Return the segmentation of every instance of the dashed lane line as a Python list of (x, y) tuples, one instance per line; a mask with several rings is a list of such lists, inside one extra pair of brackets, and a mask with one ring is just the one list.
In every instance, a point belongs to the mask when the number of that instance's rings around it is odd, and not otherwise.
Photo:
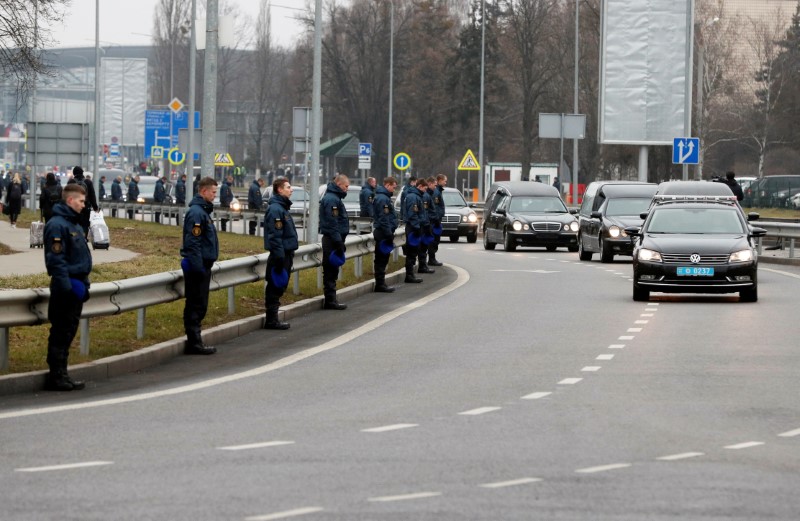
[(616, 356), (612, 354), (602, 354), (598, 356), (597, 355), (596, 360), (603, 361), (607, 361), (612, 360)]
[(580, 469), (575, 470), (576, 473), (589, 474), (597, 473), (626, 468), (633, 466), (628, 463), (619, 463), (617, 464), (613, 464), (591, 467)]
[(612, 344), (607, 348), (612, 349), (624, 349), (626, 345), (624, 344)]
[(552, 394), (552, 392), (535, 392), (522, 397), (521, 398), (521, 399), (528, 400), (535, 400), (543, 398)]
[(750, 442), (745, 442), (737, 444), (726, 446), (723, 448), (731, 450), (740, 450), (754, 447), (763, 445), (766, 443), (762, 442), (752, 441)]
[(578, 383), (584, 379), (582, 378), (566, 378), (558, 382), (558, 385), (573, 385)]
[(263, 515), (253, 516), (245, 518), (245, 521), (270, 521), (283, 519), (316, 513), (324, 511), (324, 509), (320, 507), (307, 507), (286, 511)]
[(487, 413), (496, 411), (501, 409), (501, 407), (492, 406), (490, 407), (483, 407), (465, 411), (458, 413), (459, 415), (472, 416), (482, 415)]
[(403, 423), (401, 424), (396, 424), (383, 426), (374, 428), (362, 429), (361, 432), (370, 433), (381, 433), (388, 432), (410, 428), (418, 427), (418, 424), (409, 424)]
[(367, 499), (370, 502), (389, 502), (411, 500), (428, 498), (440, 496), (443, 494), (440, 492), (420, 492), (418, 493), (413, 493), (400, 495), (388, 496), (375, 497)]
[(231, 446), (227, 446), (217, 447), (218, 450), (233, 451), (248, 450), (281, 446), (290, 445), (296, 443), (293, 441), (270, 441), (268, 442), (264, 442), (247, 444)]
[(487, 483), (479, 485), (479, 487), (493, 489), (509, 487), (535, 483), (543, 481), (541, 478), (521, 478), (518, 479), (500, 482), (491, 483)]
[(628, 335), (624, 335), (619, 337), (618, 336), (618, 340), (632, 340), (636, 337)]
[(703, 456), (705, 454), (701, 452), (685, 452), (687, 453), (682, 453), (664, 456), (656, 458), (657, 460), (664, 461), (674, 461), (686, 459)]
[(643, 328), (628, 328), (626, 332), (629, 333), (637, 333), (642, 332)]
[(794, 437), (800, 435), (800, 429), (794, 429), (796, 430), (788, 431), (777, 435), (780, 437)]
[(648, 324), (649, 322), (649, 320), (637, 320), (633, 323), (638, 324)]
[(639, 317), (654, 317), (654, 314), (652, 313), (644, 313), (639, 315), (641, 316)]
[(28, 473), (67, 470), (111, 465), (115, 462), (109, 461), (90, 461), (84, 462), (77, 463), (56, 465), (36, 467), (20, 468), (15, 469), (16, 472), (24, 472)]
[(581, 371), (584, 372), (596, 372), (600, 370), (601, 368), (601, 366), (585, 366), (587, 367), (583, 367)]

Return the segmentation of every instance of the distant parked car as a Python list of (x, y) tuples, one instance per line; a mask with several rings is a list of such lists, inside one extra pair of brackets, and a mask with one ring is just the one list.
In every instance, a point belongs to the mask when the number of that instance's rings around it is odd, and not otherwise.
[[(468, 203), (461, 192), (455, 188), (445, 187), (443, 194), (445, 206), (445, 215), (442, 224), (443, 231), (441, 236), (448, 237), (451, 242), (458, 242), (463, 235), (469, 243), (476, 243), (478, 235), (478, 219), (477, 214), (473, 209), (473, 205)], [(396, 192), (396, 196), (394, 202), (395, 209), (399, 218), (400, 212), (400, 203), (405, 184), (401, 189)]]
[[(294, 186), (293, 184), (292, 189), (290, 213), (296, 222), (303, 222), (309, 213), (310, 194), (301, 186)], [(272, 187), (270, 184), (264, 191), (262, 195), (264, 200), (265, 208), (272, 195)]]
[(776, 175), (772, 176), (766, 176), (751, 184), (745, 191), (745, 199), (743, 202), (745, 206), (760, 207), (786, 207), (791, 205), (790, 200), (793, 195), (800, 193), (800, 175)]

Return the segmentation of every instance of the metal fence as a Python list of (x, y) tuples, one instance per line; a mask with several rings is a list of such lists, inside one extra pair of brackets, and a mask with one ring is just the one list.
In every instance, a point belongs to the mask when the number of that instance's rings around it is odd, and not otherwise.
[[(115, 315), (137, 310), (137, 338), (144, 338), (147, 307), (171, 302), (184, 298), (184, 279), (181, 269), (156, 274), (110, 282), (92, 284), (90, 291), (91, 299), (84, 304), (80, 322), (80, 354), (89, 354), (89, 318)], [(0, 370), (8, 370), (9, 340), (10, 327), (28, 326), (46, 323), (50, 292), (48, 288), (0, 291), (0, 308), (3, 312), (0, 316)], [(211, 271), (211, 291), (228, 289), (228, 313), (235, 313), (235, 286), (263, 280), (269, 253), (216, 262)], [(292, 277), (292, 289), (295, 295), (299, 295), (299, 271), (322, 267), (322, 250), (320, 242), (302, 246), (296, 251)], [(363, 276), (363, 257), (374, 252), (374, 239), (371, 235), (349, 236), (346, 241), (348, 258), (354, 258), (354, 273), (357, 278)], [(405, 243), (405, 232), (400, 228), (395, 235), (395, 244), (399, 246)], [(321, 287), (321, 270), (318, 270), (318, 287)], [(398, 250), (393, 251), (394, 259), (398, 259)]]

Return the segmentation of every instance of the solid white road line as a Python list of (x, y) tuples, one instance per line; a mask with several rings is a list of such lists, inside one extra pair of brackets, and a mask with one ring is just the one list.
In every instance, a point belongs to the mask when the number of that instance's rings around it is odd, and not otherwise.
[(489, 483), (479, 485), (480, 487), (492, 489), (508, 487), (534, 483), (543, 481), (541, 478), (521, 478), (519, 479), (501, 482)]
[(753, 441), (751, 442), (746, 442), (727, 446), (723, 447), (726, 449), (735, 450), (745, 449), (766, 444), (763, 442), (759, 442)]
[(431, 294), (385, 314), (347, 333), (322, 344), (305, 350), (260, 367), (238, 373), (160, 391), (147, 392), (123, 397), (37, 408), (17, 410), (0, 414), (0, 420), (27, 416), (69, 411), (134, 402), (197, 391), (248, 378), (259, 376), (291, 365), (346, 344), (359, 337), (376, 330), (395, 319), (419, 308), (461, 287), (470, 280), (469, 272), (450, 263), (449, 265), (457, 274), (457, 279), (451, 284)]
[(584, 372), (596, 372), (600, 370), (601, 368), (601, 366), (585, 366), (587, 367), (583, 367), (581, 371)]
[(82, 468), (101, 466), (111, 465), (114, 463), (110, 461), (88, 461), (90, 462), (85, 462), (70, 464), (55, 465), (38, 467), (20, 468), (15, 469), (16, 472), (42, 472), (64, 470), (68, 470)]
[(797, 429), (790, 431), (779, 434), (777, 435), (780, 437), (794, 437), (800, 435), (800, 429)]
[(800, 279), (800, 275), (793, 274), (788, 272), (767, 268), (759, 268), (759, 270), (764, 271), (770, 272), (782, 275), (789, 277)]
[(409, 428), (418, 427), (418, 424), (395, 424), (391, 425), (365, 429), (362, 429), (361, 432), (372, 433), (380, 433), (387, 432)]
[(625, 348), (625, 344), (612, 344), (607, 347), (610, 349), (623, 349)]
[(534, 400), (543, 398), (552, 394), (551, 392), (535, 392), (522, 397), (521, 398), (521, 399), (528, 400)]
[(408, 500), (427, 498), (439, 496), (443, 494), (440, 492), (419, 492), (421, 493), (416, 493), (400, 495), (376, 497), (367, 499), (370, 502), (388, 502)]
[(247, 444), (235, 446), (229, 446), (217, 447), (218, 450), (234, 451), (254, 449), (272, 447), (295, 444), (295, 441), (269, 441), (271, 442), (266, 442)]
[(460, 415), (479, 415), (499, 410), (501, 409), (501, 407), (497, 407), (491, 406), (493, 407), (483, 407), (457, 413)]
[(618, 340), (632, 340), (636, 337), (635, 336), (626, 335), (618, 337)]
[(574, 472), (588, 474), (602, 472), (619, 469), (631, 467), (633, 465), (626, 463), (622, 463), (618, 464), (612, 464), (579, 469)]
[(627, 331), (629, 333), (635, 333), (642, 332), (643, 328), (628, 328)]
[(691, 458), (702, 456), (705, 454), (701, 452), (687, 452), (683, 453), (665, 456), (659, 457), (655, 459), (665, 461), (674, 461)]
[(602, 354), (598, 356), (597, 356), (596, 360), (604, 361), (608, 361), (613, 359), (615, 355), (611, 354)]
[(573, 385), (578, 383), (584, 379), (582, 378), (567, 378), (558, 382), (558, 385)]
[(246, 521), (269, 521), (282, 519), (315, 513), (322, 512), (324, 509), (320, 507), (307, 507), (265, 515), (253, 516), (245, 518)]

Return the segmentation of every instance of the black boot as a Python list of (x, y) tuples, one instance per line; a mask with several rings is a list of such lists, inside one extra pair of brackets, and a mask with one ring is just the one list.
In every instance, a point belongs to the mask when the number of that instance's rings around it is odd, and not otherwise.
[(323, 309), (330, 310), (345, 310), (347, 307), (347, 305), (338, 303), (336, 300), (325, 300), (323, 307)]
[(420, 261), (419, 266), (418, 273), (422, 274), (423, 273), (431, 274), (436, 273), (434, 269), (428, 267), (427, 263)]
[(440, 262), (436, 260), (435, 254), (429, 254), (429, 259), (427, 264), (430, 266), (443, 266), (443, 263)]
[(419, 278), (418, 278), (414, 275), (413, 266), (406, 268), (406, 272), (405, 281), (407, 283), (419, 283), (423, 282), (423, 279)]
[(268, 310), (266, 316), (265, 321), (262, 329), (279, 330), (285, 330), (290, 328), (290, 324), (287, 322), (281, 322), (278, 317), (278, 310)]
[(201, 342), (192, 344), (187, 343), (184, 350), (184, 354), (191, 355), (210, 355), (218, 352), (214, 346), (207, 346)]
[(376, 280), (374, 290), (374, 292), (385, 293), (391, 293), (395, 291), (395, 288), (390, 286), (386, 285), (385, 280), (385, 274), (376, 274)]
[(59, 391), (64, 392), (76, 390), (81, 390), (85, 388), (85, 383), (81, 381), (75, 381), (70, 378), (66, 370), (59, 368), (50, 372), (46, 377), (44, 389), (50, 391)]

